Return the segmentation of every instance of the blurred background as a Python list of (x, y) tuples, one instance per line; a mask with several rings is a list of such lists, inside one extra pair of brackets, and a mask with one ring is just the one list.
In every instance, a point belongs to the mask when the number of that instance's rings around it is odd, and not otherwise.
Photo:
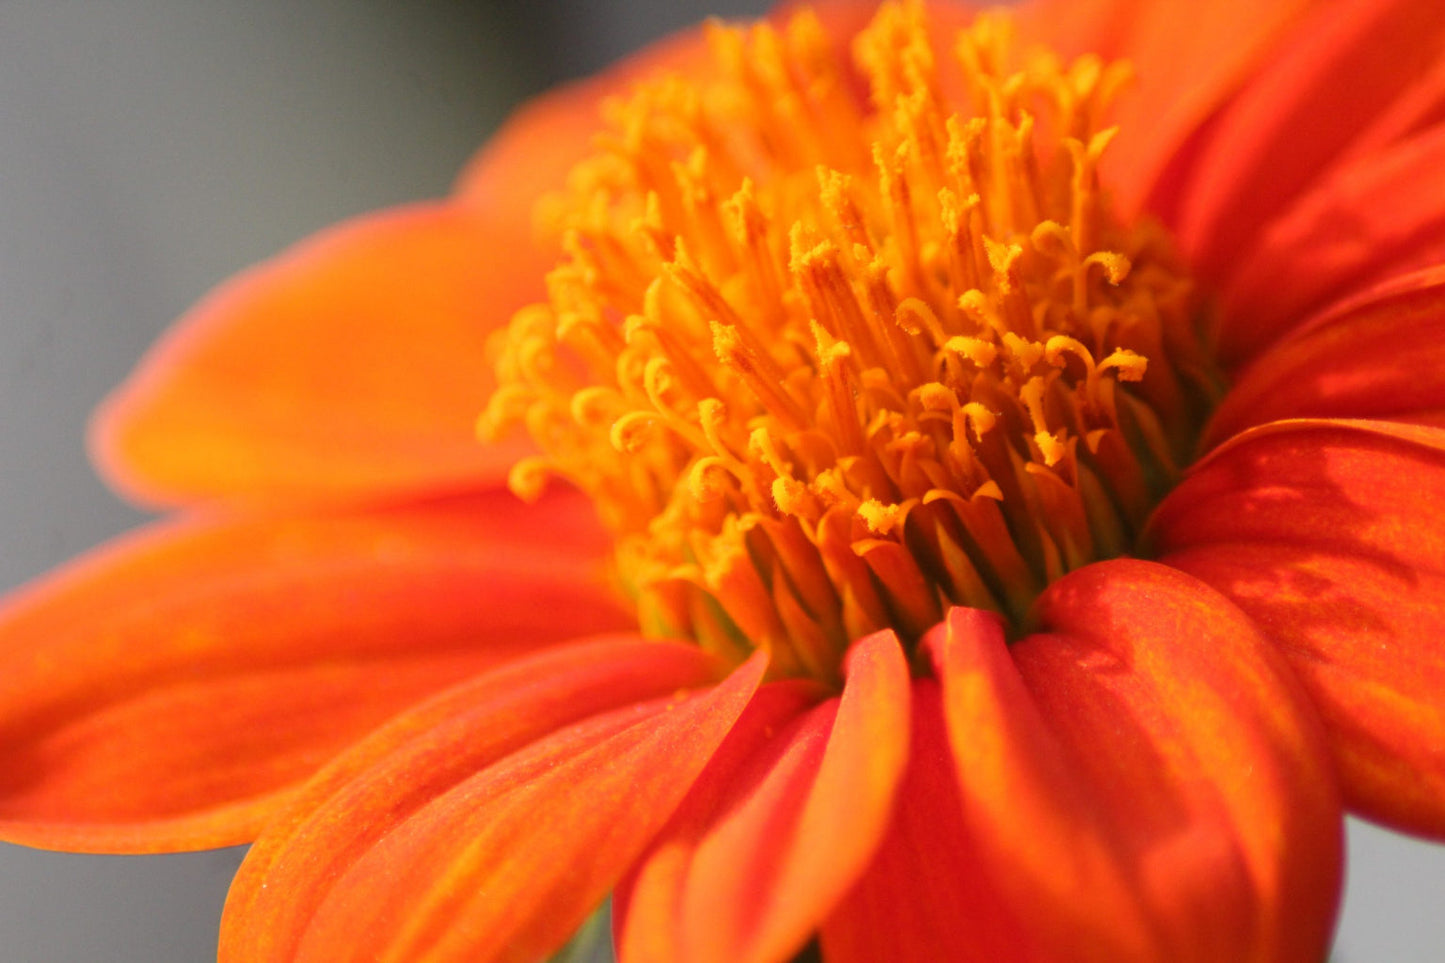
[[(217, 281), (329, 223), (385, 205), (444, 194), (462, 163), (521, 99), (558, 81), (587, 74), (651, 39), (712, 13), (734, 16), (763, 12), (762, 0), (534, 0), (516, 3), (354, 0), (0, 0), (0, 589), (8, 589), (142, 520), (101, 488), (86, 463), (82, 443), (87, 413), (170, 321)], [(0, 844), (0, 957), (7, 963), (185, 963), (215, 959), (216, 919), (242, 850), (164, 857), (84, 857), (36, 852)], [(1350, 827), (1349, 886), (1335, 958), (1348, 962), (1445, 960), (1445, 851), (1354, 822)]]

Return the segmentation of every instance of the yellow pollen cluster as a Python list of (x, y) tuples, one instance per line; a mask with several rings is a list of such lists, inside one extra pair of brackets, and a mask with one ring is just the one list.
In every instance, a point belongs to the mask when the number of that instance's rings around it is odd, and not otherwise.
[(710, 27), (713, 63), (706, 78), (661, 77), (608, 107), (609, 130), (545, 210), (566, 254), (548, 279), (549, 300), (517, 313), (499, 351), (500, 386), (480, 422), (485, 435), (521, 422), (544, 453), (515, 467), (511, 486), (526, 498), (556, 474), (591, 494), (618, 540), (619, 573), (636, 596), (646, 631), (689, 638), (732, 657), (767, 646), (776, 673), (835, 680), (848, 642), (883, 627), (916, 639), (952, 604), (993, 608), (1020, 622), (1043, 585), (1083, 563), (1126, 552), (1196, 430), (1201, 363), (1192, 290), (1157, 228), (1116, 224), (1098, 188), (1097, 165), (1114, 132), (1099, 125), (1127, 70), (1086, 57), (1066, 66), (1045, 52), (1011, 60), (1010, 21), (989, 15), (936, 46), (920, 5), (885, 6), (847, 54), (837, 51), (814, 16), (801, 13), (783, 29)]

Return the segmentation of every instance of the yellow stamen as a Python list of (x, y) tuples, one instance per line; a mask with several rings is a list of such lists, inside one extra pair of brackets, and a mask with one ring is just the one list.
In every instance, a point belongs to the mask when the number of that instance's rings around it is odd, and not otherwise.
[(478, 426), (490, 436), (509, 423), (527, 425), (545, 454), (516, 466), (512, 487), (535, 498), (545, 472), (565, 477), (591, 494), (618, 537), (618, 565), (649, 631), (687, 636), (734, 659), (759, 646), (772, 652), (775, 672), (837, 680), (848, 640), (883, 627), (915, 639), (952, 603), (995, 608), (1019, 623), (1040, 588), (1069, 569), (1128, 548), (1198, 428), (1203, 360), (1194, 295), (1159, 228), (1121, 225), (1110, 213), (1097, 168), (1115, 130), (1100, 126), (1128, 68), (1087, 58), (1066, 66), (1044, 51), (1015, 56), (1007, 16), (986, 16), (956, 37), (934, 37), (919, 3), (887, 4), (854, 43), (855, 67), (872, 90), (868, 103), (855, 98), (851, 64), (806, 12), (783, 29), (710, 27), (717, 77), (703, 84), (665, 77), (608, 106), (612, 127), (570, 179), (568, 192), (543, 206), (567, 253), (548, 280), (549, 301), (518, 312), (497, 358), (500, 386)]

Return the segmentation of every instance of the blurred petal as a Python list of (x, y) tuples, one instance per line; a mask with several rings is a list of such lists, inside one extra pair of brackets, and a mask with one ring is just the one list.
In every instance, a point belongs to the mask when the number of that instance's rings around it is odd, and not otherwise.
[(119, 540), (11, 597), (0, 622), (0, 838), (48, 848), (126, 852), (206, 848), (251, 840), (282, 794), (304, 780), (338, 751), (404, 707), (497, 662), (573, 636), (627, 625), (627, 614), (600, 583), (597, 542), (548, 534), (550, 525), (590, 532), (586, 503), (572, 496), (551, 498), (530, 510), (505, 493), (372, 514), (163, 524)]
[[(1181, 204), (1178, 226), (1180, 244), (1207, 277), (1228, 277), (1240, 262), (1237, 255), (1265, 224), (1315, 179), (1375, 117), (1383, 113), (1440, 56), (1445, 27), (1437, 0), (1336, 0), (1312, 4), (1308, 15), (1215, 125)], [(1180, 17), (1180, 31), (1192, 29), (1190, 18)]]
[(695, 647), (636, 639), (620, 639), (554, 650), (456, 688), (393, 722), (324, 771), (254, 848), (237, 879), (223, 924), (221, 959), (251, 962), (305, 960), (533, 960), (561, 946), (670, 816), (751, 699), (767, 663), (757, 656), (717, 686), (686, 694), (717, 679), (717, 662)]
[(785, 722), (772, 713), (764, 717), (773, 730), (754, 733), (745, 753), (719, 754), (618, 900), (620, 958), (630, 963), (767, 963), (796, 954), (865, 867), (888, 827), (895, 793), (908, 755), (909, 671), (896, 636), (889, 632), (866, 637), (851, 649), (843, 694)]
[[(697, 79), (712, 75), (717, 68), (708, 48), (705, 28), (699, 27), (678, 32), (635, 52), (599, 74), (561, 86), (528, 102), (511, 116), (494, 137), (471, 159), (458, 179), (454, 195), (464, 203), (482, 210), (516, 242), (547, 250), (552, 249), (533, 228), (535, 203), (549, 192), (562, 188), (573, 165), (594, 152), (593, 139), (604, 127), (602, 105), (607, 98), (627, 94), (633, 85), (649, 77), (673, 73)], [(788, 0), (779, 4), (766, 19), (779, 26), (800, 10), (812, 11), (836, 46), (846, 52), (853, 36), (877, 14), (878, 0)], [(966, 25), (975, 10), (970, 3), (930, 2), (932, 21), (954, 29)]]
[(1282, 648), (1325, 720), (1349, 805), (1365, 815), (1417, 833), (1445, 835), (1445, 607), (1445, 431), (1408, 425), (1322, 421), (1280, 422), (1252, 430), (1216, 449), (1160, 506), (1154, 525), (1158, 553), (1165, 563), (1195, 575), (1233, 600)]
[(1445, 123), (1445, 57), (1438, 57), (1430, 69), (1408, 85), (1387, 109), (1372, 119), (1370, 123), (1352, 142), (1340, 161), (1348, 162), (1373, 152), (1380, 151), (1424, 133)]
[[(535, 203), (548, 192), (562, 188), (572, 167), (593, 152), (593, 138), (604, 128), (602, 106), (607, 98), (627, 94), (633, 85), (651, 76), (672, 73), (704, 78), (716, 69), (708, 48), (705, 30), (702, 26), (677, 32), (632, 54), (596, 75), (558, 87), (533, 99), (516, 111), (465, 167), (455, 186), (455, 197), (480, 209), (518, 239), (541, 245), (532, 229)], [(767, 19), (778, 25), (801, 8), (814, 11), (835, 43), (845, 50), (853, 34), (866, 25), (878, 8), (876, 0), (793, 0), (781, 3)], [(967, 8), (964, 4), (937, 4), (946, 13)]]
[(1062, 57), (1072, 58), (1092, 53), (1104, 58), (1122, 57), (1148, 0), (1036, 0), (1018, 6), (1014, 15), (1018, 20), (1022, 36), (1056, 51)]
[(94, 456), (108, 479), (127, 495), (149, 504), (179, 504), (212, 499), (258, 502), (282, 499), (358, 498), (414, 491), (444, 491), (499, 483), (524, 448), (521, 442), (488, 448), (476, 441), (474, 425), (494, 383), (484, 347), (489, 332), (508, 322), (512, 311), (540, 292), (540, 275), (518, 270), (487, 217), (455, 205), (420, 204), (359, 218), (323, 232), (217, 288), (163, 338), (98, 412), (91, 432)]
[(1428, 421), (1445, 413), (1445, 267), (1439, 267), (1397, 279), (1355, 298), (1306, 323), (1296, 333), (1267, 351), (1242, 373), (1216, 411), (1206, 433), (1206, 445), (1212, 446), (1248, 428), (1278, 419), (1308, 417), (1345, 417)]
[(1307, 0), (1158, 0), (1049, 0), (1023, 8), (1024, 36), (1047, 44), (1070, 57), (1093, 53), (1108, 58), (1127, 58), (1138, 79), (1121, 95), (1116, 115), (1121, 132), (1105, 156), (1104, 173), (1119, 210), (1127, 215), (1139, 209), (1171, 164), (1187, 162), (1194, 135), (1271, 53), (1281, 34), (1309, 4)]
[(631, 85), (653, 73), (667, 71), (697, 72), (699, 67), (710, 67), (703, 30), (693, 29), (674, 34), (635, 53), (599, 74), (557, 88), (533, 99), (516, 111), (465, 167), (455, 186), (456, 198), (484, 212), (518, 239), (531, 239), (535, 203), (548, 192), (562, 188), (572, 167), (593, 152), (592, 140), (603, 128), (602, 104), (606, 97), (625, 94)]
[(1231, 359), (1247, 358), (1297, 324), (1330, 298), (1427, 265), (1445, 263), (1445, 177), (1445, 129), (1445, 124), (1410, 140), (1358, 158), (1318, 182), (1265, 231), (1258, 246), (1243, 258), (1224, 295), (1222, 348)]

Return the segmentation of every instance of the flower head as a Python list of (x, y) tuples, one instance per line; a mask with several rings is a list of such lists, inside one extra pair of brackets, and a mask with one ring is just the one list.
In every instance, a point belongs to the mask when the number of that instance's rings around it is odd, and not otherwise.
[(527, 960), (553, 952), (610, 892), (621, 961), (938, 960), (1320, 960), (1339, 893), (1341, 806), (1422, 834), (1445, 835), (1444, 529), (1429, 506), (1445, 493), (1445, 340), (1445, 197), (1438, 193), (1445, 24), (1424, 0), (1178, 5), (1165, 0), (1041, 3), (983, 17), (950, 5), (823, 6), (750, 28), (710, 27), (524, 112), (476, 162), (455, 199), (348, 225), (222, 290), (178, 330), (104, 409), (96, 430), (101, 461), (132, 494), (204, 509), (109, 547), (13, 597), (2, 618), (0, 833), (58, 849), (145, 851), (257, 840), (233, 887), (222, 929), (223, 959)]

